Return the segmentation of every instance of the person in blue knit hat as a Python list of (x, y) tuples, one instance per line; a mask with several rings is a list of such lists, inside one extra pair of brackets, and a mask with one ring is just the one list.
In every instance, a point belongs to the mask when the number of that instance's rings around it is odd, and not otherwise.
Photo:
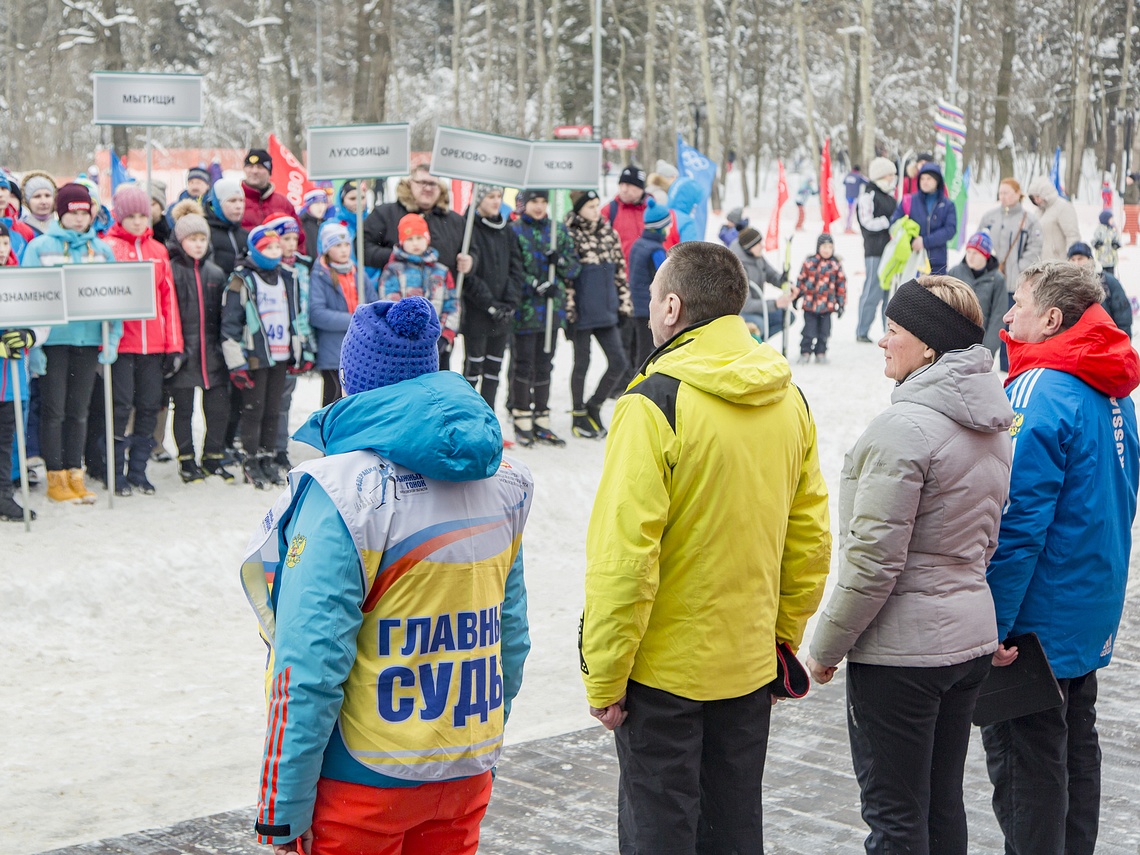
[(267, 676), (269, 708), (255, 828), (261, 843), (310, 853), (314, 837), (326, 851), (475, 853), (512, 702), (519, 689), (529, 642), (521, 542), (533, 492), (533, 479), (523, 463), (503, 460), (501, 430), (494, 413), (460, 373), (439, 370), (440, 323), (432, 304), (420, 296), (357, 306), (341, 347), (340, 370), (345, 397), (314, 413), (293, 439), (311, 444), (325, 455), (293, 469), (283, 494), (257, 530), (242, 568), (242, 581), (271, 649)]

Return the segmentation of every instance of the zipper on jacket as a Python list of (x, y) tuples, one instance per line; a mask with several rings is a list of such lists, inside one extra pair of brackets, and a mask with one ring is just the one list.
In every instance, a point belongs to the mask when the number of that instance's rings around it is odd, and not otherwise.
[(207, 371), (206, 346), (206, 337), (204, 313), (204, 294), (200, 277), (199, 260), (194, 259), (194, 268), (198, 297), (198, 304), (200, 323), (199, 335), (200, 339), (200, 354), (201, 368), (204, 385), (204, 389), (209, 390), (210, 386)]
[[(141, 354), (149, 354), (147, 343), (147, 330), (148, 322), (145, 320), (139, 321), (141, 330)], [(141, 242), (141, 238), (136, 237), (135, 247), (136, 251), (136, 259), (142, 262)]]

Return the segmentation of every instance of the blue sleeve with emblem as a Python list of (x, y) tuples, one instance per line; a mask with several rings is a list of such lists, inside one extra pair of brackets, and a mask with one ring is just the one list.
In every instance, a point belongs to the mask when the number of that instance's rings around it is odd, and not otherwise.
[(531, 647), (527, 609), (527, 595), (523, 571), (523, 554), (521, 546), (507, 576), (501, 620), (501, 655), (504, 686), (504, 720), (509, 718), (512, 702), (520, 690), (523, 677), (523, 667)]
[(1057, 405), (1057, 397), (1039, 392), (1017, 407), (1019, 395), (1014, 394), (1015, 429), (1009, 499), (1001, 520), (998, 545), (987, 570), (987, 579), (995, 605), (999, 640), (1007, 638), (1016, 621), (1057, 510), (1057, 501), (1065, 476), (1068, 442), (1071, 426), (1067, 413)]
[[(359, 557), (349, 533), (332, 500), (311, 478), (300, 489), (291, 518), (284, 527), (282, 550), (292, 549), (281, 565), (274, 586), (276, 625), (274, 644), (274, 666), (256, 828), (262, 843), (287, 843), (310, 827), (322, 758), (343, 702), (343, 687), (356, 659), (356, 638), (361, 626), (364, 584)], [(299, 537), (305, 538), (302, 550), (295, 549)]]

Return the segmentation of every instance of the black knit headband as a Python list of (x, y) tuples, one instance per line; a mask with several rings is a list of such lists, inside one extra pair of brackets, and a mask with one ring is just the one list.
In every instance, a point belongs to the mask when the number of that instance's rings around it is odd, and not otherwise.
[(886, 313), (889, 318), (895, 321), (939, 354), (967, 348), (983, 341), (984, 329), (967, 318), (947, 303), (912, 279), (901, 285), (887, 306)]

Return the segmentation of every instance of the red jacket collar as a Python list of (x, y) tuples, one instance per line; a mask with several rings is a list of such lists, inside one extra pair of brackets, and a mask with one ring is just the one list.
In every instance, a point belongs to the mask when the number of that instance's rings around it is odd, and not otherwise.
[(128, 242), (133, 243), (137, 241), (145, 242), (153, 237), (153, 230), (148, 227), (142, 235), (136, 235), (128, 231), (120, 223), (115, 223), (106, 233), (106, 237), (113, 237)]
[(1093, 304), (1073, 327), (1039, 343), (1031, 343), (1013, 339), (1005, 329), (999, 334), (1008, 346), (1010, 369), (1006, 383), (1007, 387), (1018, 375), (1035, 368), (1051, 368), (1073, 375), (1104, 394), (1114, 397), (1125, 397), (1140, 385), (1140, 357), (1132, 346), (1129, 337), (1115, 325), (1111, 318), (1100, 304)]

